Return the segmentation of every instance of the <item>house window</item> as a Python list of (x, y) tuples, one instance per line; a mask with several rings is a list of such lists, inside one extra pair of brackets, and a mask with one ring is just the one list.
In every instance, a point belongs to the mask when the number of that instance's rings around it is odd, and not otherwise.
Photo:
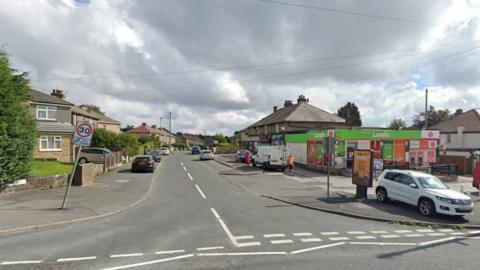
[(447, 143), (451, 143), (451, 134), (447, 134)]
[(53, 106), (42, 106), (38, 105), (37, 108), (37, 119), (44, 120), (57, 120), (57, 107)]
[(40, 151), (61, 151), (61, 136), (41, 136), (40, 139)]

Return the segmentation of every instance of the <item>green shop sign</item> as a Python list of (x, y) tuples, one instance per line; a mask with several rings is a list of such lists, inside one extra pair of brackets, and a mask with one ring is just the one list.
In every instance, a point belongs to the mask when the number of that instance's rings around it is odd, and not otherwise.
[[(421, 140), (421, 130), (387, 130), (365, 129), (335, 129), (335, 134), (334, 138), (337, 140), (397, 140), (395, 139), (404, 140)], [(318, 138), (327, 138), (327, 130), (318, 130), (316, 131), (310, 131), (305, 133), (295, 134), (285, 134), (285, 139), (286, 143), (306, 143), (308, 140)]]

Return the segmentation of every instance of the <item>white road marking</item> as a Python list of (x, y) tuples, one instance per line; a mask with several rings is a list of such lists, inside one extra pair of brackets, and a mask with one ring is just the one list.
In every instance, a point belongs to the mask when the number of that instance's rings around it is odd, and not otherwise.
[(197, 251), (202, 251), (213, 250), (224, 249), (224, 247), (222, 246), (213, 246), (211, 247), (207, 247), (197, 248)]
[(389, 232), (385, 231), (371, 231), (371, 233), (376, 234), (386, 234)]
[(347, 234), (353, 235), (364, 234), (366, 233), (362, 231), (348, 231)]
[(412, 231), (410, 230), (394, 230), (395, 233), (402, 233), (400, 234), (408, 233), (412, 233)]
[(283, 234), (264, 234), (263, 236), (266, 238), (273, 238), (286, 237), (286, 235), (282, 233)]
[(298, 254), (303, 253), (320, 249), (323, 249), (338, 246), (343, 245), (346, 243), (344, 242), (339, 242), (337, 243), (336, 243), (325, 245), (315, 247), (304, 249), (293, 251), (291, 252), (292, 256), (294, 254)]
[(149, 261), (144, 262), (120, 266), (107, 268), (103, 268), (102, 270), (117, 270), (131, 268), (148, 265), (154, 264), (171, 261), (178, 260), (186, 258), (192, 257), (195, 255), (193, 254), (188, 254), (186, 255), (172, 257), (164, 259)]
[(307, 236), (312, 236), (312, 233), (306, 232), (304, 233), (293, 233), (293, 235), (298, 237)]
[(435, 232), (431, 229), (418, 229), (415, 231), (422, 233), (430, 233)]
[(334, 241), (342, 241), (349, 240), (349, 237), (332, 237), (330, 238), (329, 239), (329, 240)]
[(235, 236), (235, 239), (240, 240), (254, 239), (254, 236), (252, 235), (244, 235), (242, 236)]
[(404, 236), (409, 237), (422, 237), (425, 235), (421, 234), (407, 234)]
[(470, 231), (467, 233), (472, 234), (476, 234), (480, 233), (480, 230), (476, 230), (474, 231)]
[(1, 263), (0, 264), (1, 265), (9, 265), (26, 264), (37, 264), (42, 263), (42, 260), (30, 260), (26, 261), (5, 261)]
[(183, 168), (184, 164), (184, 163), (182, 162), (180, 163)]
[(238, 246), (238, 242), (237, 241), (233, 235), (224, 222), (218, 214), (214, 208), (210, 208), (212, 212), (216, 218), (217, 220), (220, 224), (222, 228), (227, 235), (234, 246)]
[(249, 256), (268, 255), (288, 255), (287, 252), (239, 252), (235, 253), (201, 253), (195, 254), (198, 256)]
[(388, 246), (392, 245), (409, 246), (415, 246), (418, 244), (414, 243), (399, 243), (381, 242), (349, 242), (349, 244), (354, 245), (373, 245)]
[(376, 239), (376, 237), (374, 236), (356, 236), (356, 238), (361, 240), (372, 239)]
[(444, 236), (447, 234), (443, 233), (429, 233), (426, 235), (431, 236)]
[(197, 184), (195, 184), (195, 186), (197, 190), (200, 194), (203, 199), (206, 199), (206, 196), (205, 195)]
[(161, 251), (155, 252), (156, 255), (171, 254), (179, 253), (183, 253), (186, 251), (184, 250), (168, 250), (166, 251)]
[(454, 233), (450, 233), (450, 235), (464, 235), (464, 233), (462, 232), (452, 232)]
[(319, 238), (302, 238), (301, 241), (304, 242), (308, 243), (309, 242), (319, 242), (323, 241)]
[(194, 180), (190, 173), (187, 173), (187, 175), (192, 182)]
[(143, 256), (143, 253), (133, 253), (129, 254), (120, 254), (110, 255), (110, 258), (117, 258), (134, 257)]
[(438, 229), (439, 232), (444, 232), (445, 233), (450, 232), (454, 232), (454, 230), (452, 229)]
[(449, 237), (447, 238), (446, 238), (430, 241), (419, 243), (420, 246), (430, 245), (433, 244), (440, 243), (453, 240), (457, 238), (455, 237)]
[(262, 244), (259, 242), (246, 242), (244, 243), (239, 243), (235, 246), (238, 247), (246, 247), (255, 246), (259, 246)]
[(113, 182), (122, 183), (126, 183), (130, 182), (130, 180), (126, 180), (120, 179), (121, 180), (116, 180)]
[(271, 240), (270, 243), (273, 244), (282, 244), (293, 243), (293, 240), (289, 239), (286, 239), (282, 240)]
[(387, 239), (394, 238), (398, 238), (401, 236), (397, 235), (381, 235), (382, 238), (389, 238)]
[(187, 168), (185, 167), (183, 167), (184, 171), (187, 172)]
[(340, 233), (336, 232), (322, 232), (319, 234), (326, 236), (334, 235), (338, 235)]
[(91, 256), (87, 257), (81, 257), (65, 258), (61, 258), (56, 261), (58, 262), (69, 262), (76, 261), (89, 260), (93, 260), (97, 258), (96, 256)]

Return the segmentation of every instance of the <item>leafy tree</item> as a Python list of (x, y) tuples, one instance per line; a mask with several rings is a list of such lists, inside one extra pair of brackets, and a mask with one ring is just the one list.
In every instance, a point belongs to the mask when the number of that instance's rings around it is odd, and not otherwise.
[(0, 187), (26, 176), (30, 173), (30, 165), (35, 143), (35, 121), (32, 115), (30, 114), (26, 105), (27, 96), (30, 89), (27, 73), (20, 73), (16, 70), (11, 68), (8, 58), (5, 52), (0, 51)]
[(123, 151), (126, 155), (132, 156), (138, 154), (140, 151), (141, 146), (138, 139), (133, 135), (126, 133), (122, 133), (118, 134), (114, 132), (103, 129), (95, 129), (92, 138), (91, 147), (100, 147), (109, 149), (115, 151)]
[[(427, 116), (428, 123), (427, 121), (428, 126), (431, 126), (439, 123), (449, 119), (453, 116), (452, 115), (448, 109), (440, 110), (442, 109), (436, 110), (434, 106), (429, 106), (427, 112), (428, 118)], [(423, 128), (425, 125), (425, 112), (421, 112), (417, 114), (416, 114), (413, 119), (412, 127), (419, 128)]]
[(127, 155), (131, 156), (135, 155), (139, 153), (140, 145), (136, 136), (126, 133), (121, 133), (117, 135), (116, 141), (116, 145), (118, 148), (118, 150), (120, 150), (124, 151)]
[(352, 127), (353, 126), (362, 126), (362, 122), (360, 113), (358, 108), (355, 104), (351, 102), (347, 102), (344, 106), (339, 108), (337, 112), (337, 115), (345, 119), (346, 119), (347, 122), (351, 122)]
[(91, 146), (94, 147), (100, 147), (115, 150), (116, 146), (116, 138), (117, 134), (111, 131), (104, 129), (98, 128), (100, 129), (95, 129), (93, 134), (92, 137)]
[(132, 125), (127, 125), (126, 127), (122, 128), (121, 127), (121, 131), (126, 132), (134, 128), (134, 126)]
[(87, 108), (92, 111), (99, 113), (103, 115), (106, 113), (102, 112), (100, 107), (92, 104), (83, 104), (85, 105), (81, 105)]
[(406, 128), (406, 123), (403, 119), (395, 117), (386, 128), (390, 129), (398, 130)]
[(159, 138), (152, 135), (147, 135), (149, 136), (141, 136), (138, 140), (144, 147), (145, 150), (149, 150), (160, 147), (160, 143)]
[(216, 133), (213, 137), (213, 139), (218, 141), (219, 144), (223, 143), (227, 143), (228, 141), (225, 136), (221, 133)]

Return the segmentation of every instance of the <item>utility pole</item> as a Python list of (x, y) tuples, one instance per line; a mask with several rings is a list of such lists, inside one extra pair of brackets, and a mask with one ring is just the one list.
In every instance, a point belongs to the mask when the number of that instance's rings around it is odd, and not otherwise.
[(427, 129), (428, 127), (428, 87), (425, 91), (425, 124), (424, 128)]
[[(160, 125), (159, 128), (161, 132), (162, 129), (162, 123), (163, 117), (160, 117)], [(162, 140), (162, 135), (160, 132), (160, 147), (164, 146), (163, 145)]]
[(170, 110), (169, 115), (169, 132), (170, 134), (168, 134), (169, 141), (169, 145), (171, 146), (171, 125), (172, 117), (172, 113)]
[(207, 146), (207, 129), (205, 129), (205, 133), (204, 137), (205, 143), (205, 149)]

